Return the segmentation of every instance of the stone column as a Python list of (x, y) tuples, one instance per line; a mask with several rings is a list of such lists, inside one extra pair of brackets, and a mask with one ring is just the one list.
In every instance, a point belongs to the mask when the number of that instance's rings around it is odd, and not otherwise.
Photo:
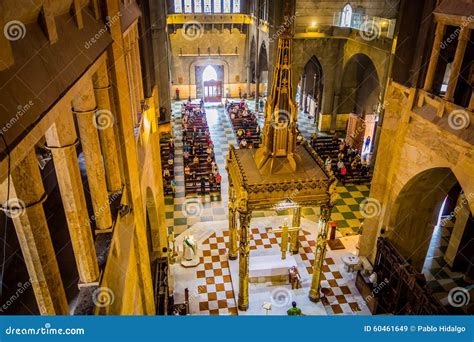
[(51, 149), (63, 204), (81, 283), (90, 283), (98, 281), (99, 275), (99, 270), (93, 238), (84, 195), (84, 191), (79, 168), (76, 149), (77, 139), (73, 118), (70, 107), (58, 117), (56, 121), (48, 130), (45, 135), (48, 146)]
[[(108, 56), (112, 86), (117, 117), (117, 130), (122, 153), (125, 189), (127, 193), (128, 203), (133, 209), (134, 226), (138, 252), (137, 258), (141, 261), (138, 265), (141, 281), (141, 285), (138, 289), (143, 299), (145, 314), (154, 315), (156, 311), (154, 300), (150, 261), (147, 242), (146, 222), (144, 210), (144, 202), (140, 187), (140, 171), (132, 117), (136, 117), (132, 110), (126, 63), (124, 56), (124, 42), (120, 20), (111, 23), (109, 30), (113, 42), (108, 51)], [(104, 9), (110, 18), (120, 15), (120, 2), (116, 0), (105, 0)], [(164, 8), (166, 2), (159, 2)], [(162, 32), (165, 37), (167, 32)], [(165, 97), (158, 97), (165, 100)], [(167, 84), (165, 88), (169, 88)]]
[[(103, 154), (107, 186), (109, 193), (117, 193), (121, 191), (122, 187), (122, 183), (120, 169), (120, 164), (118, 155), (118, 151), (114, 129), (115, 120), (115, 116), (112, 110), (112, 102), (110, 96), (110, 86), (108, 74), (107, 64), (103, 63), (98, 69), (93, 78), (95, 95), (97, 102), (96, 122), (100, 132), (99, 137), (100, 137), (101, 149)], [(105, 125), (101, 125), (101, 123), (105, 123)]]
[(443, 39), (445, 31), (445, 24), (438, 22), (437, 24), (436, 31), (429, 63), (425, 79), (424, 88), (425, 91), (430, 92), (432, 87), (436, 70), (440, 52), (442, 39)]
[[(297, 230), (290, 233), (291, 242), (290, 246), (290, 250), (292, 254), (298, 254), (299, 249), (300, 245), (299, 236), (299, 230)], [(300, 227), (301, 223), (301, 207), (294, 207), (293, 210), (292, 224), (292, 228), (299, 227)]]
[(236, 218), (237, 210), (236, 212), (235, 197), (235, 193), (233, 187), (229, 187), (229, 201), (228, 206), (229, 212), (228, 217), (229, 215), (229, 238), (228, 255), (230, 260), (236, 260), (237, 258), (238, 248), (237, 243), (238, 245), (238, 234)]
[(328, 223), (330, 219), (331, 207), (322, 207), (321, 210), (320, 226), (320, 230), (318, 234), (316, 245), (315, 258), (313, 266), (313, 271), (312, 282), (309, 294), (309, 299), (314, 302), (318, 302), (320, 299), (320, 285), (322, 273), (322, 269), (325, 257), (327, 247), (327, 243)]
[(132, 49), (133, 47), (133, 55), (135, 67), (135, 71), (137, 79), (137, 91), (139, 99), (139, 104), (144, 98), (143, 84), (142, 81), (143, 80), (142, 73), (140, 55), (139, 43), (138, 30), (138, 24), (137, 24), (134, 29), (133, 36), (134, 37), (133, 42)]
[(81, 90), (80, 94), (75, 97), (72, 102), (74, 112), (76, 115), (79, 128), (81, 145), (83, 151), (86, 164), (87, 177), (94, 211), (94, 218), (98, 229), (110, 229), (112, 226), (112, 219), (103, 163), (99, 139), (98, 129), (110, 126), (110, 122), (103, 123), (96, 120), (96, 110), (97, 110), (95, 97), (91, 79)]
[(453, 62), (449, 79), (448, 85), (445, 96), (445, 100), (451, 102), (453, 101), (454, 94), (459, 76), (467, 45), (470, 34), (470, 29), (464, 25), (460, 30), (460, 33), (458, 38), (458, 42)]
[(136, 94), (134, 90), (135, 88), (135, 82), (132, 63), (131, 60), (131, 51), (130, 36), (126, 35), (123, 39), (126, 67), (126, 71), (128, 83), (128, 93), (130, 94), (130, 98), (132, 110), (132, 114), (134, 125), (135, 127), (138, 123), (137, 116), (138, 109), (136, 107), (137, 100), (136, 99)]
[(251, 219), (251, 212), (239, 212), (240, 226), (239, 256), (239, 282), (238, 305), (238, 309), (244, 311), (248, 310), (249, 304), (248, 286), (249, 276), (249, 262), (250, 242), (249, 227)]
[[(5, 212), (13, 221), (27, 269), (32, 287), (34, 291), (39, 310), (42, 315), (69, 315), (69, 309), (56, 257), (42, 204), (46, 196), (34, 149), (11, 172), (10, 195), (9, 200), (3, 205), (12, 210)], [(8, 182), (6, 180), (1, 188), (2, 198), (6, 199)]]

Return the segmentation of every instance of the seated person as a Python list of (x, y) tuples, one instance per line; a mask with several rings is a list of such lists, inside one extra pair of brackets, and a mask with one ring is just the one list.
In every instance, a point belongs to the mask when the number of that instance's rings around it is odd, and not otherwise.
[(217, 190), (221, 190), (220, 189), (222, 178), (221, 176), (218, 172), (216, 176), (215, 175), (216, 186)]
[(191, 170), (189, 166), (190, 165), (186, 165), (184, 169), (185, 175), (189, 176), (190, 174), (191, 176)]
[(168, 159), (168, 164), (169, 166), (173, 166), (174, 164), (174, 160), (172, 159)]
[(209, 156), (213, 151), (212, 149), (209, 145), (206, 150), (206, 152)]
[(183, 153), (183, 157), (185, 161), (189, 159), (190, 155), (188, 151), (184, 151)]
[(193, 159), (193, 164), (197, 166), (199, 164), (200, 160), (198, 156), (196, 154)]
[(165, 168), (163, 171), (163, 176), (166, 180), (167, 179), (170, 177), (170, 172), (168, 168)]
[(242, 148), (247, 148), (247, 142), (245, 138), (241, 140), (239, 145), (241, 149)]
[(210, 166), (212, 163), (212, 157), (209, 155), (208, 154), (207, 161), (208, 166)]
[(174, 179), (172, 179), (170, 183), (170, 186), (172, 190), (173, 195), (176, 191), (176, 183)]
[(214, 186), (215, 182), (215, 178), (213, 174), (211, 173), (209, 176), (208, 182), (209, 181), (210, 190), (212, 193)]
[(244, 129), (240, 128), (236, 131), (238, 132), (236, 133), (238, 138), (242, 138), (243, 137), (245, 133)]

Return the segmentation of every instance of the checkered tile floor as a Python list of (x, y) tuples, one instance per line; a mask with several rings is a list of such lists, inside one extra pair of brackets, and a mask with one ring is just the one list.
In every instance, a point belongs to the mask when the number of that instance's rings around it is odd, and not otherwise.
[(198, 280), (199, 306), (199, 313), (202, 315), (237, 315), (237, 309), (229, 268), (226, 244), (228, 240), (228, 231), (224, 231), (223, 233), (213, 234), (202, 243), (202, 253), (201, 262), (196, 271), (196, 276)]
[[(225, 162), (229, 143), (236, 145), (236, 140), (230, 122), (223, 106), (206, 107), (207, 118), (214, 147), (217, 163), (222, 176), (222, 190), (221, 195), (212, 195), (199, 196), (192, 199), (186, 198), (184, 186), (183, 153), (180, 102), (174, 102), (172, 123), (175, 140), (175, 166), (176, 192), (174, 197), (165, 198), (167, 225), (169, 233), (180, 234), (193, 224), (200, 222), (227, 220), (227, 200), (228, 182), (225, 170)], [(344, 186), (340, 184), (337, 189), (339, 196), (331, 218), (337, 222), (339, 233), (343, 236), (357, 234), (362, 218), (359, 208), (359, 203), (369, 194), (369, 189), (366, 185), (354, 186)], [(306, 115), (300, 114), (299, 124), (302, 134), (308, 138), (314, 130), (311, 119), (307, 119)], [(318, 221), (319, 208), (302, 208), (302, 216), (313, 221)], [(289, 215), (287, 211), (283, 210), (279, 212), (269, 211), (254, 212), (253, 217), (260, 217), (278, 215)], [(199, 204), (199, 210), (191, 214), (188, 208), (190, 202)], [(259, 113), (259, 124), (263, 126), (263, 115)], [(250, 108), (254, 108), (254, 102), (249, 101)]]
[[(231, 280), (227, 255), (228, 231), (214, 233), (202, 243), (202, 252), (201, 263), (196, 270), (197, 288), (199, 295), (199, 315), (237, 315), (236, 299)], [(332, 258), (328, 256), (323, 265), (323, 275), (321, 283), (324, 295), (322, 302), (328, 314), (352, 314), (361, 310), (346, 280), (341, 273)], [(250, 245), (251, 254), (258, 249), (264, 249), (279, 248), (280, 238), (280, 233), (273, 234), (268, 228), (251, 228)], [(314, 261), (315, 238), (310, 232), (302, 230), (299, 237), (301, 245), (299, 252), (295, 257), (300, 257), (308, 273), (313, 274), (312, 266)]]
[(464, 275), (461, 273), (452, 271), (444, 259), (444, 255), (447, 249), (449, 242), (452, 228), (442, 227), (437, 226), (435, 229), (427, 254), (426, 260), (422, 271), (426, 278), (428, 286), (432, 290), (435, 297), (444, 305), (449, 305), (447, 298), (451, 289), (458, 287), (460, 287), (468, 290), (470, 294), (470, 303), (467, 307), (471, 314), (474, 312), (474, 285), (467, 283), (464, 279)]

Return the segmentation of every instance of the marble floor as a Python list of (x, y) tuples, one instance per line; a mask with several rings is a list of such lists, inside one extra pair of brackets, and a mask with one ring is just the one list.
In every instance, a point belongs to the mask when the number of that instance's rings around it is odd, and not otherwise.
[(444, 255), (448, 247), (453, 227), (446, 227), (438, 225), (434, 229), (433, 235), (428, 250), (422, 272), (425, 276), (428, 285), (439, 302), (444, 305), (449, 305), (449, 297), (450, 291), (455, 291), (456, 288), (466, 289), (469, 293), (470, 302), (465, 307), (471, 314), (474, 313), (474, 285), (469, 283), (464, 280), (464, 274), (459, 272), (452, 271), (450, 267), (444, 259)]
[[(176, 238), (176, 246), (182, 252), (184, 237), (193, 236), (198, 245), (197, 252), (200, 258), (200, 264), (194, 268), (184, 267), (180, 264), (180, 259), (170, 267), (174, 276), (175, 303), (184, 303), (184, 292), (187, 287), (190, 295), (190, 313), (196, 315), (285, 315), (292, 301), (296, 301), (298, 306), (305, 315), (369, 315), (370, 312), (354, 284), (354, 273), (346, 271), (341, 259), (344, 254), (356, 252), (357, 236), (348, 236), (341, 239), (346, 248), (342, 250), (328, 250), (323, 267), (323, 277), (321, 283), (325, 295), (317, 305), (308, 299), (314, 256), (313, 250), (318, 227), (311, 221), (303, 218), (301, 223), (302, 231), (300, 235), (301, 246), (298, 254), (287, 258), (294, 257), (301, 277), (301, 288), (292, 290), (290, 285), (285, 282), (250, 282), (249, 287), (249, 308), (246, 312), (237, 310), (238, 280), (238, 260), (230, 261), (227, 256), (228, 221), (204, 222), (196, 223), (183, 234)], [(282, 226), (284, 219), (292, 219), (286, 216), (274, 216), (251, 219), (251, 236), (250, 265), (263, 256), (270, 257), (276, 266), (281, 261), (280, 238), (278, 233), (272, 233), (268, 227)], [(268, 313), (262, 306), (266, 303), (270, 303), (272, 308)]]
[[(337, 236), (341, 238), (346, 248), (342, 250), (328, 251), (323, 270), (324, 274), (322, 285), (325, 289), (325, 296), (319, 304), (311, 303), (308, 298), (312, 269), (313, 252), (319, 215), (319, 208), (302, 208), (302, 224), (303, 230), (300, 236), (301, 246), (299, 254), (295, 256), (302, 279), (302, 288), (292, 291), (289, 285), (266, 283), (250, 284), (250, 309), (245, 312), (238, 312), (236, 302), (236, 296), (238, 292), (238, 261), (229, 261), (227, 257), (228, 226), (227, 219), (227, 175), (225, 171), (225, 161), (229, 144), (236, 144), (235, 136), (229, 119), (222, 105), (206, 106), (206, 113), (211, 136), (214, 146), (216, 159), (222, 178), (222, 190), (220, 195), (186, 196), (184, 191), (183, 154), (180, 102), (175, 102), (173, 106), (172, 127), (175, 138), (175, 174), (177, 186), (175, 196), (165, 198), (168, 231), (176, 236), (176, 246), (181, 246), (184, 236), (192, 235), (198, 242), (201, 263), (195, 268), (184, 268), (177, 262), (171, 267), (174, 274), (175, 303), (184, 302), (184, 289), (189, 288), (191, 313), (204, 315), (267, 314), (261, 306), (265, 303), (272, 303), (272, 310), (267, 313), (273, 315), (285, 314), (292, 301), (296, 301), (305, 314), (312, 315), (341, 314), (371, 314), (354, 285), (354, 274), (346, 272), (341, 261), (341, 255), (351, 252), (356, 254), (357, 232), (363, 219), (360, 209), (360, 203), (368, 196), (369, 188), (364, 185), (344, 186), (340, 183), (337, 188), (338, 198), (332, 213), (332, 220), (337, 221)], [(281, 225), (285, 217), (291, 214), (286, 210), (279, 211), (258, 211), (253, 213), (251, 227), (251, 258), (260, 255), (275, 255), (276, 263), (281, 257), (279, 250), (279, 236), (268, 231), (269, 227)], [(314, 131), (311, 119), (300, 113), (299, 123), (300, 129), (305, 138), (309, 138)], [(259, 114), (259, 124), (263, 125), (263, 115)]]
[[(211, 137), (213, 141), (216, 159), (222, 178), (222, 190), (220, 195), (210, 196), (210, 195), (190, 197), (185, 197), (184, 185), (183, 156), (181, 116), (180, 107), (182, 102), (173, 102), (172, 128), (175, 139), (175, 160), (176, 192), (174, 197), (165, 197), (167, 226), (170, 233), (177, 235), (182, 233), (195, 223), (227, 220), (227, 175), (225, 171), (225, 161), (229, 144), (236, 144), (236, 139), (229, 119), (222, 105), (206, 106), (206, 111)], [(357, 234), (363, 218), (360, 209), (360, 203), (369, 195), (369, 188), (365, 185), (350, 185), (344, 186), (340, 183), (337, 188), (338, 198), (332, 212), (332, 220), (337, 222), (338, 234), (345, 236)], [(302, 133), (308, 139), (314, 131), (311, 121), (306, 115), (299, 113), (299, 126)], [(302, 208), (302, 216), (317, 223), (319, 213), (319, 208)], [(253, 213), (253, 217), (265, 217), (277, 215), (281, 216), (290, 214), (285, 210), (279, 211), (261, 211)], [(263, 115), (259, 113), (259, 123), (263, 125)], [(253, 103), (249, 101), (250, 108), (254, 108)]]

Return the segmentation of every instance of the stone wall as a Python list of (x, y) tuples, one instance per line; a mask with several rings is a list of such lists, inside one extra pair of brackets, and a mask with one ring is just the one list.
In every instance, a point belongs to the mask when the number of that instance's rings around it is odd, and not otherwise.
[(397, 13), (398, 4), (399, 0), (368, 0), (358, 1), (336, 0), (329, 1), (313, 0), (296, 0), (296, 6), (297, 26), (310, 26), (313, 22), (319, 25), (333, 25), (334, 16), (339, 14), (342, 10), (344, 6), (348, 3), (352, 6), (354, 12), (360, 13), (364, 15), (381, 17), (382, 18), (395, 18)]
[[(207, 31), (195, 39), (190, 41), (181, 28), (174, 33), (170, 34), (171, 52), (171, 66), (172, 96), (175, 95), (176, 88), (179, 88), (181, 98), (185, 98), (189, 96), (196, 98), (196, 83), (195, 66), (212, 64), (215, 65), (222, 65), (224, 68), (224, 95), (228, 87), (231, 96), (238, 96), (238, 90), (239, 86), (245, 93), (247, 76), (246, 65), (246, 34), (236, 29), (230, 30), (224, 29), (220, 32), (216, 30), (211, 32)], [(198, 48), (199, 46), (201, 56), (198, 56)], [(207, 49), (210, 49), (210, 57)], [(220, 55), (217, 53), (220, 48)]]
[(450, 132), (427, 120), (414, 112), (421, 91), (413, 88), (406, 88), (392, 82), (388, 88), (385, 104), (385, 113), (369, 201), (376, 211), (365, 219), (359, 254), (371, 257), (375, 257), (375, 242), (383, 227), (386, 231), (385, 235), (399, 244), (404, 253), (412, 260), (415, 266), (419, 267), (423, 260), (441, 203), (450, 187), (458, 181), (467, 196), (471, 213), (474, 213), (474, 196), (468, 196), (474, 193), (474, 165), (473, 146)]

